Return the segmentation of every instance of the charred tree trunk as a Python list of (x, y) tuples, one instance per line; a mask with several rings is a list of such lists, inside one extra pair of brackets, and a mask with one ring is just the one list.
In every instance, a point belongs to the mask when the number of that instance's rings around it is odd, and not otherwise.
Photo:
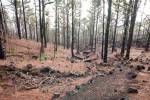
[(128, 33), (129, 23), (130, 14), (131, 10), (130, 11), (131, 8), (132, 0), (130, 0), (129, 3), (128, 9), (126, 13), (126, 8), (125, 11), (125, 16), (124, 27), (124, 31), (122, 44), (121, 51), (121, 56), (123, 57), (125, 52), (125, 48), (127, 36)]
[(26, 16), (25, 11), (24, 0), (22, 0), (22, 4), (23, 12), (24, 26), (25, 32), (25, 37), (27, 40), (27, 33), (26, 20)]
[(145, 51), (149, 51), (150, 38), (150, 22), (149, 24), (148, 31), (147, 32), (148, 36), (147, 41), (145, 48)]
[(17, 6), (17, 0), (14, 0), (15, 13), (16, 21), (17, 28), (18, 32), (18, 36), (20, 40), (21, 38), (21, 33), (20, 26), (20, 22), (18, 16), (18, 6), (17, 8), (18, 4)]
[(67, 49), (69, 49), (69, 5), (68, 0), (67, 1), (67, 6), (66, 10), (67, 16), (67, 27), (66, 25), (67, 29)]
[(105, 44), (104, 57), (104, 62), (107, 63), (108, 47), (108, 43), (109, 31), (111, 19), (111, 14), (112, 10), (111, 12), (112, 8), (111, 10), (112, 4), (112, 0), (109, 0), (108, 3), (108, 14), (107, 23), (105, 35)]
[(5, 59), (6, 56), (5, 55), (4, 40), (5, 40), (4, 37), (4, 33), (5, 35), (4, 31), (3, 20), (2, 13), (1, 9), (2, 11), (2, 8), (0, 8), (0, 59)]
[(133, 35), (134, 29), (136, 18), (137, 13), (138, 5), (139, 0), (135, 0), (134, 7), (131, 17), (131, 22), (129, 32), (129, 37), (127, 47), (126, 59), (129, 59), (130, 55), (130, 51), (132, 44)]
[(73, 58), (74, 56), (74, 0), (72, 0), (72, 37), (71, 50), (71, 54)]
[(119, 11), (120, 5), (119, 4), (120, 0), (117, 0), (118, 6), (117, 4), (117, 9), (116, 13), (117, 13), (115, 21), (115, 26), (113, 38), (112, 53), (113, 53), (115, 49), (116, 43), (116, 39), (117, 27), (118, 23)]
[(104, 54), (104, 39), (105, 27), (105, 0), (103, 0), (103, 22), (102, 26), (103, 28), (102, 37), (102, 42), (101, 53), (101, 57), (103, 60)]
[(40, 59), (44, 53), (44, 47), (43, 36), (43, 32), (42, 19), (42, 15), (41, 10), (42, 12), (41, 7), (41, 0), (39, 0), (39, 16), (40, 30), (40, 34), (41, 40), (40, 38), (41, 43), (40, 54)]
[(58, 6), (57, 8), (58, 1), (56, 0), (55, 3), (55, 7), (56, 5), (55, 10), (55, 38), (54, 51), (54, 58), (55, 56), (55, 52), (57, 51), (58, 39)]
[(79, 24), (78, 33), (78, 37), (77, 44), (78, 42), (77, 47), (77, 53), (79, 53), (79, 51), (80, 45), (79, 47), (80, 43), (80, 31), (81, 21), (80, 23), (81, 19), (81, 0), (80, 1), (80, 6), (79, 10), (80, 8), (79, 15)]
[(35, 6), (35, 13), (36, 25), (36, 30), (35, 28), (36, 32), (36, 38), (37, 42), (39, 42), (39, 38), (38, 31), (38, 23), (37, 19), (38, 21), (37, 17), (36, 6), (36, 1), (34, 0)]

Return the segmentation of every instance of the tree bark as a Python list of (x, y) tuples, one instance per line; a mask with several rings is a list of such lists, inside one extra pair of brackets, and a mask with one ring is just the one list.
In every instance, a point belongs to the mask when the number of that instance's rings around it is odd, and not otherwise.
[(25, 37), (27, 40), (27, 33), (26, 20), (26, 16), (25, 11), (24, 0), (22, 0), (22, 4), (23, 12), (24, 26), (25, 32)]
[(17, 6), (17, 0), (14, 0), (15, 13), (16, 21), (17, 28), (18, 32), (18, 36), (20, 40), (21, 38), (21, 33), (20, 26), (20, 22), (18, 16), (18, 6), (17, 8), (18, 4)]
[(138, 8), (138, 4), (139, 0), (135, 0), (133, 12), (131, 16), (131, 20), (129, 32), (129, 37), (127, 47), (126, 59), (129, 59), (130, 55), (130, 51), (132, 44), (133, 35), (134, 29), (136, 18)]
[(0, 8), (0, 59), (5, 59), (6, 55), (5, 57), (6, 53), (5, 55), (4, 41), (4, 33), (5, 35), (4, 31), (3, 20), (2, 12), (2, 8)]
[[(124, 56), (125, 48), (127, 36), (128, 33), (129, 23), (130, 14), (131, 10), (132, 0), (130, 0), (129, 3), (128, 9), (127, 12), (125, 11), (126, 16), (125, 14), (124, 28), (123, 41), (122, 42), (121, 53), (120, 53), (122, 57)], [(125, 10), (126, 10), (126, 9), (125, 8)]]
[(74, 56), (74, 50), (73, 52), (74, 48), (74, 0), (72, 0), (72, 37), (71, 50), (71, 54), (73, 58)]
[(120, 5), (119, 4), (120, 0), (117, 0), (118, 6), (117, 4), (117, 8), (116, 11), (117, 9), (116, 13), (117, 13), (115, 21), (115, 26), (113, 38), (112, 53), (113, 53), (115, 49), (116, 45), (116, 35), (118, 22), (119, 12)]
[(105, 46), (104, 50), (105, 48), (104, 53), (104, 62), (107, 63), (108, 47), (108, 43), (109, 31), (111, 18), (111, 12), (112, 0), (109, 0), (108, 3), (108, 12), (107, 23), (105, 35)]
[(102, 37), (102, 42), (101, 53), (101, 57), (103, 60), (104, 54), (104, 39), (105, 27), (105, 0), (103, 0), (103, 22), (102, 26), (103, 28)]

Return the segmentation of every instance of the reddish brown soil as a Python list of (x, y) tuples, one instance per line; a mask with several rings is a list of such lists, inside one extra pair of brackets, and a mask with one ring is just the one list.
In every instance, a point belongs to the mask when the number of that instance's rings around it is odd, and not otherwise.
[[(57, 79), (61, 82), (59, 83), (45, 86), (41, 88), (37, 88), (28, 90), (17, 90), (17, 89), (19, 85), (16, 85), (13, 80), (8, 77), (9, 76), (4, 76), (0, 81), (0, 100), (50, 100), (53, 96), (54, 93), (60, 93), (60, 97), (57, 99), (74, 100), (119, 100), (123, 97), (127, 97), (131, 100), (149, 100), (150, 96), (150, 72), (146, 71), (149, 66), (150, 68), (150, 63), (148, 64), (144, 64), (146, 68), (145, 70), (138, 72), (138, 75), (136, 79), (132, 80), (128, 80), (125, 75), (130, 69), (131, 71), (130, 65), (133, 65), (134, 67), (139, 64), (143, 64), (140, 61), (131, 61), (130, 63), (123, 67), (121, 67), (122, 71), (117, 67), (112, 65), (113, 61), (119, 59), (115, 56), (116, 54), (117, 53), (111, 54), (113, 53), (109, 53), (109, 60), (110, 66), (105, 66), (105, 67), (100, 64), (102, 61), (97, 55), (91, 53), (90, 55), (90, 59), (93, 59), (92, 63), (85, 63), (84, 60), (75, 60), (75, 63), (71, 63), (70, 58), (70, 50), (65, 50), (60, 46), (56, 55), (55, 59), (53, 58), (54, 54), (53, 49), (53, 45), (49, 44), (48, 43), (48, 48), (45, 49), (45, 54), (46, 60), (42, 61), (39, 61), (39, 59), (35, 59), (32, 57), (37, 57), (39, 56), (40, 44), (33, 41), (23, 40), (25, 39), (19, 40), (15, 38), (11, 38), (7, 39), (7, 59), (5, 60), (0, 60), (0, 65), (8, 65), (13, 62), (14, 66), (21, 69), (28, 64), (31, 64), (36, 68), (48, 67), (54, 70), (58, 71), (62, 73), (74, 73), (83, 74), (84, 76), (73, 78), (74, 77), (69, 77), (59, 78)], [(133, 48), (131, 54), (132, 59), (141, 58), (143, 62), (150, 58), (150, 53), (148, 52), (142, 53), (140, 52), (144, 49), (137, 49)], [(137, 94), (130, 94), (126, 93), (127, 88), (131, 86), (133, 86), (137, 88), (139, 93)], [(71, 96), (66, 95), (66, 92), (69, 91), (75, 90), (75, 87), (81, 85), (81, 88), (75, 95)], [(104, 76), (97, 76), (98, 74), (96, 73), (105, 73), (108, 75)], [(93, 79), (92, 84), (89, 84), (89, 80)], [(0, 69), (0, 74), (5, 70)], [(109, 74), (112, 70), (114, 74)], [(119, 62), (121, 61), (116, 61)], [(86, 65), (89, 64), (88, 66)]]

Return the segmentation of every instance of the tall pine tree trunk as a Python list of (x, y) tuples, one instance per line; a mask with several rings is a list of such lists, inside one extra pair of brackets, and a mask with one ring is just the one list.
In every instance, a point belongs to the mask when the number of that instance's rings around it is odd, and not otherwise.
[(15, 13), (16, 21), (17, 28), (18, 32), (18, 36), (20, 40), (21, 38), (21, 33), (20, 26), (20, 22), (18, 16), (18, 7), (17, 3), (18, 5), (17, 0), (14, 0)]
[(103, 0), (103, 22), (102, 26), (103, 28), (102, 37), (102, 42), (101, 53), (101, 57), (103, 60), (104, 54), (104, 39), (105, 27), (105, 0)]
[(66, 25), (67, 29), (67, 49), (69, 49), (69, 7), (68, 0), (67, 1), (67, 6), (66, 10), (67, 16), (67, 27)]
[(117, 27), (118, 23), (119, 11), (120, 5), (119, 4), (120, 0), (117, 0), (118, 6), (117, 4), (117, 9), (116, 13), (117, 13), (115, 21), (115, 26), (113, 38), (112, 50), (112, 54), (114, 52), (116, 45), (116, 39)]
[(111, 20), (111, 14), (112, 10), (111, 12), (112, 8), (111, 10), (112, 4), (112, 0), (108, 0), (108, 12), (107, 23), (105, 35), (105, 42), (104, 55), (104, 62), (107, 63), (108, 47), (108, 43), (109, 33), (110, 24)]
[(79, 15), (79, 24), (78, 33), (78, 37), (77, 44), (78, 42), (77, 47), (77, 53), (79, 53), (79, 51), (80, 45), (79, 47), (80, 43), (80, 31), (81, 21), (80, 23), (81, 19), (81, 0), (80, 1), (80, 6), (79, 10), (80, 8)]
[(74, 2), (76, 1), (72, 0), (72, 37), (71, 50), (71, 54), (73, 58), (74, 56), (74, 50), (73, 52), (74, 48)]
[(24, 26), (25, 32), (25, 37), (27, 40), (27, 32), (26, 21), (26, 17), (24, 4), (24, 0), (22, 0), (22, 4), (23, 12)]
[(4, 33), (5, 35), (4, 30), (3, 21), (2, 12), (2, 8), (0, 8), (0, 59), (5, 59), (5, 53), (4, 42), (5, 38), (4, 40)]
[(41, 7), (41, 0), (39, 0), (39, 16), (40, 30), (40, 34), (41, 40), (40, 38), (41, 43), (40, 54), (40, 59), (44, 53), (44, 47), (43, 36), (43, 32), (42, 19), (42, 14), (41, 10), (42, 12)]
[[(131, 6), (132, 5), (132, 0), (129, 1), (129, 5), (127, 9), (128, 9), (127, 12), (125, 11), (124, 34), (123, 35), (122, 47), (121, 47), (121, 56), (123, 57), (125, 52), (125, 45), (126, 45), (127, 35), (128, 34), (128, 28), (129, 28), (129, 18), (130, 18)], [(125, 10), (126, 10), (126, 9)]]
[(38, 22), (36, 9), (36, 0), (34, 0), (35, 6), (35, 14), (36, 24), (35, 22), (36, 26), (36, 30), (35, 28), (36, 32), (36, 38), (37, 42), (39, 42), (39, 38), (38, 31)]
[(135, 23), (137, 14), (138, 6), (138, 4), (139, 0), (135, 0), (133, 12), (131, 16), (131, 20), (129, 32), (129, 37), (127, 47), (126, 59), (129, 59), (130, 55), (130, 51), (132, 44), (133, 35)]
[(149, 50), (150, 38), (150, 22), (149, 24), (148, 31), (147, 32), (148, 36), (145, 48), (145, 51), (148, 51)]

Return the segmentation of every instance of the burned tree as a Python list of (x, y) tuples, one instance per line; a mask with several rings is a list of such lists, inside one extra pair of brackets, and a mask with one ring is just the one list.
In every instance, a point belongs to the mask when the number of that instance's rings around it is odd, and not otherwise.
[(0, 8), (0, 59), (5, 59), (5, 53), (4, 42), (5, 38), (4, 40), (4, 33), (5, 35), (4, 30), (3, 21), (2, 12)]
[(112, 2), (112, 0), (109, 0), (108, 3), (108, 12), (107, 23), (105, 35), (105, 41), (104, 54), (104, 62), (106, 63), (107, 62), (108, 48), (108, 43), (109, 31), (111, 18), (111, 12), (112, 8), (111, 10)]
[(130, 55), (130, 50), (132, 45), (133, 35), (135, 23), (137, 14), (138, 6), (138, 4), (139, 0), (135, 0), (133, 11), (131, 16), (131, 20), (129, 32), (129, 37), (127, 47), (126, 59), (129, 59)]

